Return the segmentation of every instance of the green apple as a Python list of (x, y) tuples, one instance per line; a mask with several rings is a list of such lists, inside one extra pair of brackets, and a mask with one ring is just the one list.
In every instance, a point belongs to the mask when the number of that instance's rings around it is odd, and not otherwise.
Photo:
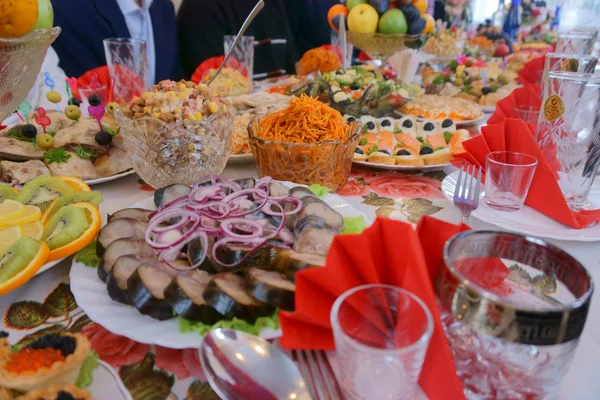
[(383, 14), (379, 22), (379, 32), (385, 34), (404, 34), (408, 31), (408, 26), (406, 18), (404, 14), (401, 10), (397, 9), (390, 9)]
[(346, 6), (349, 12), (354, 7), (357, 5), (362, 4), (368, 4), (368, 0), (347, 0)]
[(37, 23), (33, 30), (44, 29), (48, 30), (52, 29), (54, 21), (54, 14), (52, 5), (51, 0), (38, 0), (38, 4), (39, 14)]
[(370, 4), (358, 4), (349, 12), (348, 19), (348, 28), (351, 32), (364, 33), (376, 33), (379, 19), (377, 11)]

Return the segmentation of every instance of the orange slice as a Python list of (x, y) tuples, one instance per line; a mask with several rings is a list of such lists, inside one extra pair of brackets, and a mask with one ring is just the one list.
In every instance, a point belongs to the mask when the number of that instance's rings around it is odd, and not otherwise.
[(88, 218), (89, 226), (76, 240), (68, 244), (50, 251), (47, 262), (49, 262), (69, 256), (77, 252), (85, 247), (92, 242), (99, 232), (102, 224), (100, 212), (99, 212), (98, 208), (89, 203), (75, 203), (66, 207), (78, 207), (86, 209), (86, 217)]
[(91, 190), (89, 186), (83, 181), (80, 179), (76, 177), (70, 176), (60, 176), (59, 178), (69, 185), (70, 187), (76, 191), (83, 191), (90, 192)]
[(46, 209), (42, 215), (41, 220), (41, 221), (45, 228), (46, 224), (47, 225), (49, 218), (50, 211), (54, 208), (54, 206), (58, 199), (54, 199)]
[(49, 252), (49, 248), (45, 243), (29, 238), (23, 238), (15, 242), (0, 258), (3, 262), (4, 261), (6, 254), (11, 251), (19, 252), (23, 244), (21, 241), (26, 241), (29, 246), (35, 245), (35, 242), (39, 243), (39, 248), (35, 254), (24, 267), (19, 270), (19, 272), (0, 283), (0, 295), (3, 295), (21, 286), (34, 276), (41, 267), (46, 263)]

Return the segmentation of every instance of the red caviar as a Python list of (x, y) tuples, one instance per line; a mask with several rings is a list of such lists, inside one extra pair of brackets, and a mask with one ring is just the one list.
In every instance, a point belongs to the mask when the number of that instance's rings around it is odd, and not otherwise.
[(45, 368), (50, 368), (56, 361), (64, 361), (65, 358), (60, 351), (52, 348), (46, 348), (44, 349), (24, 349), (20, 351), (12, 353), (9, 358), (5, 367), (7, 371), (14, 373), (19, 373), (35, 371)]

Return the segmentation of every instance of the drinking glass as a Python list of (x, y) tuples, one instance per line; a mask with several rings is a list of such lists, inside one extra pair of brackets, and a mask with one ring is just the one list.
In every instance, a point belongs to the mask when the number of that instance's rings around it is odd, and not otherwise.
[[(228, 61), (226, 67), (237, 69), (234, 65), (236, 60), (244, 66), (247, 72), (248, 79), (252, 82), (253, 78), (254, 50), (255, 44), (255, 40), (253, 36), (243, 36), (237, 46), (233, 51), (232, 55)], [(235, 36), (229, 35), (224, 35), (224, 47), (225, 55), (229, 51), (235, 39)]]
[(560, 187), (571, 210), (578, 211), (584, 207), (596, 174), (600, 166), (600, 74), (560, 72), (549, 72), (547, 81), (544, 85), (542, 108), (537, 130), (537, 141), (546, 159), (555, 172)]
[(598, 62), (598, 58), (594, 56), (563, 53), (546, 53), (544, 68), (542, 79), (542, 87), (547, 82), (548, 72), (552, 71), (555, 72), (576, 72), (593, 73)]
[(556, 44), (555, 51), (559, 53), (578, 54), (584, 54), (588, 55), (592, 53), (596, 38), (596, 33), (591, 31), (588, 32), (580, 31), (579, 32), (567, 33), (560, 33)]
[[(340, 58), (341, 56), (342, 47), (341, 38), (338, 32), (332, 29), (331, 32), (331, 41), (330, 39), (331, 44), (338, 47), (340, 51)], [(352, 67), (353, 54), (354, 48), (352, 44), (347, 41), (346, 46), (346, 66), (350, 67), (351, 65)]]
[(540, 111), (539, 107), (530, 106), (528, 105), (523, 106), (513, 106), (514, 117), (520, 119), (529, 124), (537, 125), (539, 117)]
[(431, 313), (421, 299), (406, 290), (388, 285), (365, 285), (351, 289), (340, 296), (333, 305), (330, 315), (336, 347), (336, 355), (338, 359), (338, 379), (346, 398), (350, 400), (367, 399), (385, 399), (404, 400), (412, 398), (433, 331), (433, 321)]
[(535, 157), (523, 153), (504, 151), (497, 151), (488, 154), (486, 160), (485, 197), (485, 202), (490, 207), (502, 211), (516, 211), (521, 209), (527, 196), (538, 162)]
[(148, 85), (146, 42), (143, 40), (128, 38), (111, 38), (103, 40), (106, 58), (113, 84), (113, 89), (114, 101), (119, 102), (129, 102), (135, 97), (140, 96)]
[(591, 276), (577, 260), (557, 247), (533, 237), (498, 231), (475, 231), (458, 233), (445, 244), (443, 261), (436, 279), (435, 287), (443, 325), (467, 399), (530, 400), (551, 400), (557, 397), (562, 380), (570, 366), (586, 321), (594, 286)]
[(78, 89), (82, 99), (83, 108), (81, 109), (87, 110), (89, 105), (90, 105), (88, 99), (91, 95), (96, 94), (100, 97), (102, 105), (106, 106), (109, 101), (109, 90), (108, 86), (102, 85), (95, 88), (90, 87), (84, 88), (80, 88)]

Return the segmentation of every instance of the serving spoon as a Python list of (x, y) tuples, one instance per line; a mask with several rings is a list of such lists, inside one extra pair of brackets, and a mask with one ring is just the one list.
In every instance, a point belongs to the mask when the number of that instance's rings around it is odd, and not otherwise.
[(224, 400), (291, 400), (312, 400), (305, 383), (295, 363), (279, 349), (262, 338), (239, 331), (219, 328), (211, 331), (205, 336), (199, 351), (199, 356), (205, 374), (212, 389)]
[(258, 14), (264, 7), (264, 0), (259, 0), (253, 9), (244, 22), (233, 42), (222, 63), (212, 78), (206, 85), (210, 85), (216, 78), (222, 70), (228, 61), (233, 51), (236, 47), (240, 41), (248, 27)]

